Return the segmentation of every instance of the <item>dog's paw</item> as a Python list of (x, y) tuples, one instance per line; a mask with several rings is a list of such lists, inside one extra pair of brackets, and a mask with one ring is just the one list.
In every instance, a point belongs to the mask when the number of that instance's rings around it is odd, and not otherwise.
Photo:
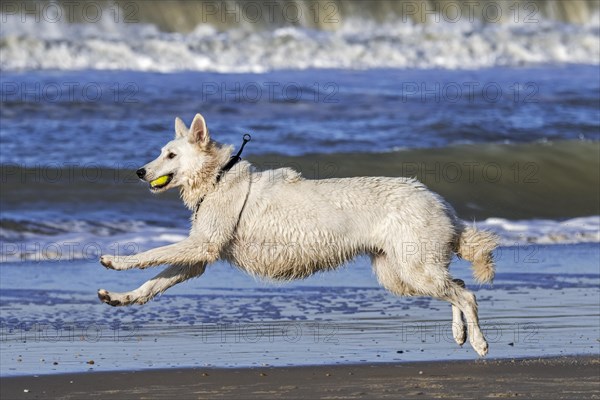
[(114, 306), (119, 306), (123, 305), (120, 301), (115, 299), (111, 299), (111, 295), (110, 294), (107, 290), (101, 289), (97, 293), (100, 300), (100, 301), (109, 305)]
[(463, 324), (457, 323), (453, 323), (452, 326), (452, 331), (454, 339), (458, 345), (462, 346), (466, 341), (467, 337), (467, 330), (465, 325)]
[(104, 256), (101, 256), (99, 262), (100, 260), (101, 265), (108, 269), (115, 269), (113, 256), (107, 255), (103, 255)]
[(119, 270), (125, 270), (133, 268), (136, 264), (136, 260), (134, 258), (132, 261), (131, 257), (125, 257), (106, 255), (102, 255), (99, 260), (102, 265), (108, 269)]
[(471, 344), (473, 348), (478, 354), (481, 358), (487, 355), (488, 351), (488, 345), (486, 341), (482, 340), (477, 342), (472, 342)]

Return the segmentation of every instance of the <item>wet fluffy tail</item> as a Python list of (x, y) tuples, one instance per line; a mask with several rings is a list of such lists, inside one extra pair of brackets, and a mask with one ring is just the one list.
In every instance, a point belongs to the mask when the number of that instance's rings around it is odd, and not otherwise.
[(473, 275), (476, 281), (480, 283), (491, 283), (495, 275), (495, 266), (492, 251), (498, 246), (499, 238), (491, 232), (487, 231), (480, 231), (473, 227), (465, 227), (460, 235), (458, 243), (457, 255), (471, 262), (473, 270)]

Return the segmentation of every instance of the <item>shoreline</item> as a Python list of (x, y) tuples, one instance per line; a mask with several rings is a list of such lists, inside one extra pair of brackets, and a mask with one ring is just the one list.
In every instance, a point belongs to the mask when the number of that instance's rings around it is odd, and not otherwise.
[(109, 396), (113, 399), (150, 398), (217, 398), (278, 399), (282, 397), (305, 398), (497, 398), (513, 397), (553, 399), (568, 398), (600, 398), (600, 356), (566, 356), (562, 357), (458, 361), (444, 361), (318, 366), (240, 368), (186, 368), (131, 371), (93, 372), (0, 378), (0, 397), (8, 399), (31, 399), (54, 398), (75, 399), (83, 397), (97, 398)]

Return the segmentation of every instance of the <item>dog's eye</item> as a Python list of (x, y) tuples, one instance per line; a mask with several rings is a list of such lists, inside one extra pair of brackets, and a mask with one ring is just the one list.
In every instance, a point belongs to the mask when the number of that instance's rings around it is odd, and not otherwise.
[(168, 153), (167, 157), (168, 159), (172, 159), (176, 157), (176, 154), (171, 152), (172, 153)]

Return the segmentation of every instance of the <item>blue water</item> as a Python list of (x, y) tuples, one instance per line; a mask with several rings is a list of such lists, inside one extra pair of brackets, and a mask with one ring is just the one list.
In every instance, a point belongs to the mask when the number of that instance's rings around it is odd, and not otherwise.
[(156, 157), (161, 146), (173, 136), (174, 116), (180, 116), (189, 124), (195, 113), (200, 112), (206, 117), (212, 137), (221, 142), (238, 144), (243, 133), (250, 132), (254, 139), (246, 151), (248, 155), (271, 153), (294, 155), (310, 153), (359, 152), (379, 153), (401, 148), (442, 147), (460, 143), (513, 143), (566, 139), (600, 140), (600, 114), (599, 107), (600, 75), (596, 66), (556, 66), (540, 68), (501, 69), (497, 68), (468, 71), (430, 70), (374, 70), (364, 71), (330, 70), (280, 71), (265, 74), (224, 74), (189, 72), (166, 74), (122, 71), (4, 72), (0, 78), (2, 127), (0, 163), (61, 168), (92, 166), (133, 169)]

